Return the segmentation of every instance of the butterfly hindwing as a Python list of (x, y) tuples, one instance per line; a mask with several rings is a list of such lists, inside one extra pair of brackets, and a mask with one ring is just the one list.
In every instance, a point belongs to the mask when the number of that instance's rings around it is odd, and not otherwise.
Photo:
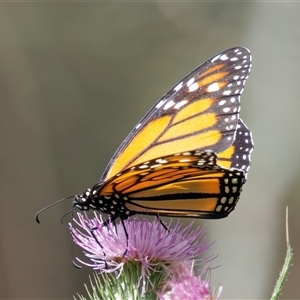
[(240, 96), (244, 88), (245, 81), (248, 77), (251, 65), (251, 54), (247, 49), (239, 47), (227, 50), (215, 56), (194, 70), (175, 86), (158, 101), (131, 132), (120, 146), (112, 158), (102, 176), (100, 181), (105, 181), (124, 169), (154, 158), (169, 155), (175, 151), (179, 152), (210, 149), (216, 153), (223, 151), (232, 145), (236, 133), (240, 108)]
[(245, 181), (245, 173), (234, 169), (229, 170), (221, 167), (217, 164), (217, 158), (216, 154), (210, 151), (193, 151), (191, 152), (180, 153), (148, 161), (125, 170), (117, 174), (98, 189), (96, 193), (101, 201), (102, 208), (110, 206), (111, 201), (119, 203), (114, 208), (112, 215), (125, 216), (136, 213), (169, 216), (209, 218), (224, 218), (233, 210), (238, 200), (242, 185)]
[(137, 213), (144, 214), (152, 214), (166, 216), (193, 217), (216, 219), (226, 217), (234, 208), (238, 200), (242, 187), (246, 180), (248, 170), (250, 166), (250, 155), (253, 149), (253, 142), (251, 133), (241, 119), (239, 118), (236, 136), (232, 145), (226, 150), (217, 155), (213, 152), (208, 150), (202, 151), (198, 150), (175, 154), (147, 161), (123, 170), (105, 182), (98, 182), (93, 188), (77, 198), (77, 206), (81, 209), (87, 209), (91, 208), (105, 212), (113, 218), (119, 217), (125, 219), (129, 216)]
[(250, 167), (251, 162), (250, 160), (250, 156), (254, 146), (253, 143), (252, 134), (244, 123), (241, 119), (239, 119), (237, 129), (236, 136), (234, 141), (232, 145), (224, 151), (218, 154), (218, 162), (222, 167), (227, 168), (235, 168), (244, 171), (247, 178), (247, 173)]

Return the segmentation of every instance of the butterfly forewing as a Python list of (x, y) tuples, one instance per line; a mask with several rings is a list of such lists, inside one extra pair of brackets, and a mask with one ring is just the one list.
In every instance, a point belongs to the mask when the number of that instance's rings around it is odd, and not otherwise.
[(175, 152), (210, 149), (216, 153), (223, 151), (230, 147), (234, 140), (238, 124), (240, 107), (240, 96), (242, 92), (251, 67), (251, 55), (247, 49), (240, 47), (227, 50), (215, 56), (194, 70), (162, 97), (150, 110), (127, 137), (117, 150), (107, 167), (100, 181), (105, 181), (124, 169), (148, 160), (169, 155)]

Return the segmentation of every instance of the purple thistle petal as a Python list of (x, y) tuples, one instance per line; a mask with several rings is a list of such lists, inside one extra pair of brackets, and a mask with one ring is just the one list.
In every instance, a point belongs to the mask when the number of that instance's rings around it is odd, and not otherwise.
[(176, 274), (170, 281), (165, 282), (161, 289), (157, 294), (160, 300), (179, 300), (183, 299), (188, 300), (216, 300), (220, 298), (221, 288), (217, 292), (211, 289), (210, 283), (204, 278), (208, 276), (202, 276), (198, 277), (193, 274), (189, 268), (188, 270), (184, 264), (178, 264)]
[(148, 274), (149, 268), (151, 269), (159, 265), (169, 270), (169, 265), (175, 262), (183, 261), (189, 264), (198, 256), (202, 254), (210, 248), (211, 244), (204, 244), (204, 228), (198, 228), (191, 230), (193, 222), (183, 229), (179, 220), (172, 229), (172, 219), (167, 226), (171, 230), (167, 231), (156, 218), (151, 222), (146, 219), (131, 218), (124, 221), (125, 226), (128, 234), (128, 242), (123, 227), (121, 223), (115, 226), (109, 223), (107, 227), (102, 227), (103, 222), (102, 217), (95, 214), (95, 218), (91, 219), (85, 214), (78, 213), (77, 218), (73, 220), (80, 228), (72, 228), (72, 233), (74, 241), (85, 250), (85, 254), (91, 261), (91, 263), (81, 262), (103, 272), (111, 272), (117, 270), (121, 271), (125, 263), (131, 261), (135, 262), (139, 260), (144, 268), (144, 272)]

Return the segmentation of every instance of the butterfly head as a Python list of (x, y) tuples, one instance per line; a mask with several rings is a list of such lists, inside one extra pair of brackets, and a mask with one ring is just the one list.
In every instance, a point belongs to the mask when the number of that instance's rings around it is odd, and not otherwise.
[(91, 189), (87, 189), (86, 191), (81, 194), (77, 195), (75, 195), (73, 203), (73, 207), (75, 207), (81, 210), (86, 211), (91, 209), (93, 205), (92, 204), (95, 200), (95, 196), (92, 192)]
[(119, 217), (124, 220), (134, 213), (127, 209), (125, 205), (125, 201), (129, 199), (124, 195), (119, 194), (115, 193), (109, 196), (102, 195), (102, 189), (106, 187), (104, 183), (98, 183), (93, 187), (78, 195), (75, 195), (73, 202), (73, 206), (83, 211), (94, 210), (100, 211), (106, 214), (108, 214), (111, 219), (115, 219)]

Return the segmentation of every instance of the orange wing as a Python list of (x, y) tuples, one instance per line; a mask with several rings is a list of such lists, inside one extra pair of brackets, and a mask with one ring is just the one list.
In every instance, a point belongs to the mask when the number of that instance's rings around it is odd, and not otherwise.
[(132, 214), (152, 214), (164, 216), (194, 217), (205, 218), (224, 218), (233, 210), (238, 200), (245, 177), (244, 172), (234, 169), (228, 170), (217, 165), (217, 155), (210, 151), (192, 151), (190, 152), (180, 153), (148, 161), (116, 174), (113, 178), (102, 185), (92, 189), (92, 193), (97, 196), (102, 204), (102, 208), (106, 206), (105, 203), (114, 203), (114, 210), (110, 213), (114, 219), (114, 215), (125, 218)]
[(251, 65), (251, 54), (247, 49), (240, 47), (227, 50), (215, 56), (194, 70), (160, 99), (136, 126), (120, 146), (112, 158), (102, 176), (100, 181), (103, 182), (125, 169), (143, 162), (175, 153), (196, 150), (211, 150), (216, 153), (224, 151), (231, 146), (235, 138), (239, 118), (240, 104), (240, 96), (244, 88), (245, 81), (248, 77)]

